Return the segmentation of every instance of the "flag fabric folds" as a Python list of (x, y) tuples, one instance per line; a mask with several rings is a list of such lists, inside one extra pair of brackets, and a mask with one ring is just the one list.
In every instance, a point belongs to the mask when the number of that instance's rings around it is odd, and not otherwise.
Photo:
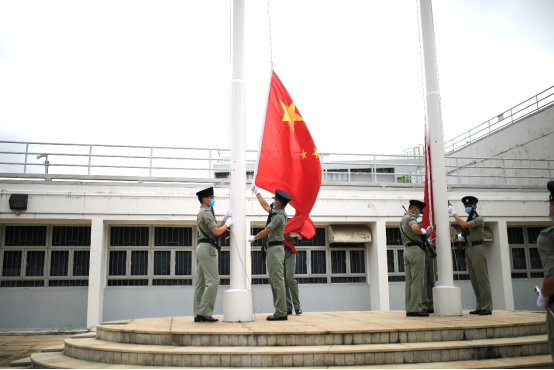
[(424, 202), (427, 206), (422, 218), (422, 227), (426, 228), (432, 225), (434, 231), (428, 234), (429, 240), (435, 246), (435, 228), (434, 207), (432, 187), (432, 175), (430, 159), (430, 146), (429, 135), (427, 123), (425, 119), (425, 147), (424, 151), (425, 161), (425, 175), (424, 198)]
[(286, 223), (285, 234), (296, 232), (309, 239), (315, 235), (315, 226), (308, 216), (316, 200), (321, 184), (321, 166), (318, 152), (309, 131), (294, 102), (274, 71), (272, 71), (269, 93), (257, 164), (254, 180), (256, 186), (275, 194), (276, 189), (281, 189), (291, 195), (292, 199), (290, 205), (296, 209), (296, 215)]

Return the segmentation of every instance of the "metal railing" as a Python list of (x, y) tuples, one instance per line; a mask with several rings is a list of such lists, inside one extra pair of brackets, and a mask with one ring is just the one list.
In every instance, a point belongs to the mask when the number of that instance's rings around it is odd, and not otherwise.
[[(0, 141), (0, 178), (14, 178), (55, 180), (82, 180), (158, 182), (227, 183), (229, 179), (229, 149), (217, 149), (141, 146), (74, 144)], [(320, 153), (323, 182), (357, 183), (389, 183), (422, 184), (426, 178), (423, 155), (396, 155), (328, 153)], [(448, 156), (446, 160), (447, 179), (449, 184), (488, 185), (542, 185), (553, 178), (554, 165), (550, 159), (494, 158), (474, 157), (456, 157)], [(255, 167), (257, 152), (250, 149), (247, 153), (247, 176), (251, 175)]]
[(470, 144), (475, 141), (484, 137), (527, 116), (547, 107), (554, 103), (554, 86), (545, 90), (529, 99), (494, 117), (485, 122), (454, 138), (445, 142), (445, 153), (449, 153), (462, 148)]

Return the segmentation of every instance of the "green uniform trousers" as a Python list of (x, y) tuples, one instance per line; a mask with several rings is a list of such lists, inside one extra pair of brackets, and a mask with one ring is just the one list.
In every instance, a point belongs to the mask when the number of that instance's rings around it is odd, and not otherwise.
[(291, 248), (285, 247), (285, 259), (284, 266), (285, 282), (286, 300), (287, 310), (292, 310), (293, 306), (295, 310), (301, 309), (299, 298), (299, 293), (298, 284), (295, 278), (296, 260), (296, 254), (292, 252)]
[(196, 249), (196, 259), (197, 263), (196, 268), (196, 281), (194, 297), (194, 315), (212, 316), (214, 307), (219, 285), (218, 260), (217, 251), (215, 247), (208, 243), (200, 243)]
[(434, 310), (433, 297), (433, 293), (432, 289), (434, 288), (437, 277), (437, 259), (430, 258), (425, 252), (425, 291), (426, 293), (425, 298), (422, 303), (422, 308), (429, 310)]
[(487, 310), (491, 311), (493, 310), (491, 289), (488, 272), (487, 261), (487, 256), (483, 245), (475, 245), (465, 249), (467, 268), (476, 299), (476, 310)]
[(285, 253), (283, 245), (274, 246), (268, 247), (266, 261), (270, 284), (273, 296), (273, 301), (275, 310), (274, 314), (278, 316), (287, 316), (286, 305), (285, 280), (284, 277), (284, 261)]
[(546, 317), (546, 325), (549, 344), (551, 355), (554, 362), (554, 318), (553, 318), (551, 313), (550, 313), (547, 308)]
[(423, 308), (422, 302), (426, 296), (425, 283), (425, 252), (418, 246), (405, 247), (404, 255), (405, 277), (405, 298), (406, 312), (421, 312)]

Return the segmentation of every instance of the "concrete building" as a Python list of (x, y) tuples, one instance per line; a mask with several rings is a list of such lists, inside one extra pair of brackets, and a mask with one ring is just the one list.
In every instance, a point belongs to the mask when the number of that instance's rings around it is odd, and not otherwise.
[[(225, 151), (212, 149), (157, 148), (0, 142), (4, 154), (0, 154), (0, 305), (2, 330), (53, 328), (61, 326), (90, 327), (104, 321), (135, 318), (192, 315), (195, 266), (197, 191), (212, 184), (216, 187), (216, 213), (220, 219), (229, 206), (229, 185), (226, 177), (215, 174), (225, 172)], [(404, 310), (403, 254), (398, 225), (409, 199), (423, 199), (421, 156), (414, 152), (397, 156), (322, 154), (324, 180), (311, 216), (317, 227), (316, 237), (298, 246), (297, 276), (303, 311), (368, 310)], [(542, 284), (542, 269), (536, 245), (537, 232), (551, 224), (546, 215), (546, 182), (554, 177), (554, 153), (552, 147), (554, 107), (549, 101), (523, 116), (497, 127), (487, 134), (447, 149), (449, 198), (459, 212), (464, 213), (460, 200), (465, 195), (476, 195), (489, 237), (486, 246), (495, 309), (535, 310), (533, 286)], [(265, 264), (260, 260), (260, 245), (253, 244), (251, 254), (251, 287), (253, 292), (255, 313), (273, 312), (272, 301)], [(465, 266), (464, 256), (454, 254), (454, 282), (462, 289), (463, 309), (474, 308), (475, 301)], [(229, 236), (224, 234), (220, 265), (221, 284), (214, 314), (222, 314), (222, 293), (229, 285)], [(249, 233), (254, 233), (265, 225), (266, 216), (245, 184)], [(9, 204), (11, 194), (28, 194), (28, 206), (18, 216)]]

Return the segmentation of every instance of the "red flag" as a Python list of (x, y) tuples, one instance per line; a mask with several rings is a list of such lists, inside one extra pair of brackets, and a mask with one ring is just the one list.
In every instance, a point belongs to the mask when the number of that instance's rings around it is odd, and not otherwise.
[(295, 216), (286, 223), (285, 234), (296, 232), (309, 239), (315, 235), (315, 226), (308, 216), (316, 200), (321, 184), (321, 166), (318, 152), (309, 131), (294, 102), (273, 70), (272, 75), (266, 111), (266, 115), (258, 157), (257, 168), (254, 181), (257, 186), (275, 194), (276, 189), (281, 189), (292, 196), (291, 206), (296, 210)]
[(434, 231), (428, 234), (429, 240), (435, 246), (435, 234), (434, 229), (435, 229), (434, 206), (432, 188), (432, 176), (430, 158), (430, 151), (429, 134), (427, 125), (427, 121), (425, 119), (425, 148), (424, 152), (425, 158), (425, 177), (424, 198), (424, 202), (427, 206), (422, 219), (422, 227), (426, 228), (432, 225)]

